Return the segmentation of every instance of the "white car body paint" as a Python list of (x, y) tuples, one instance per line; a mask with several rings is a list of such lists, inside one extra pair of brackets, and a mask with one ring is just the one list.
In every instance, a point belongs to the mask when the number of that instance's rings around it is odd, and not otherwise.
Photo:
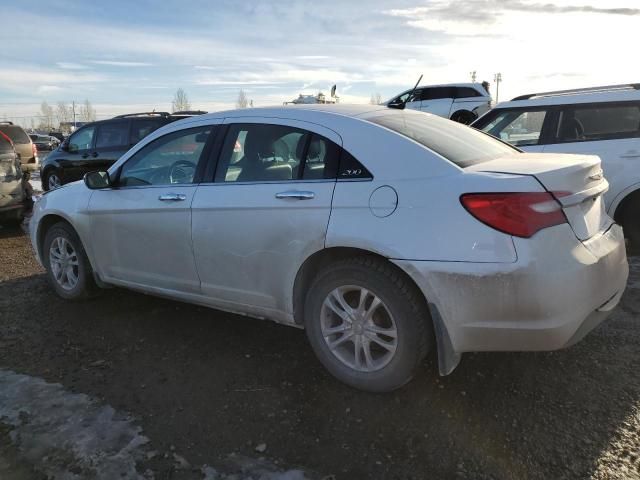
[[(190, 127), (226, 123), (261, 123), (297, 126), (330, 138), (360, 160), (373, 176), (372, 180), (246, 182), (139, 188), (90, 191), (81, 183), (70, 184), (43, 196), (36, 205), (30, 227), (33, 244), (40, 256), (41, 222), (49, 214), (61, 215), (77, 230), (99, 280), (170, 298), (297, 326), (294, 316), (294, 283), (298, 270), (311, 255), (326, 248), (357, 248), (385, 257), (407, 272), (429, 301), (436, 326), (441, 373), (450, 373), (462, 352), (488, 350), (551, 350), (573, 343), (605, 318), (620, 299), (629, 272), (620, 230), (600, 207), (606, 180), (588, 182), (587, 177), (600, 168), (597, 157), (519, 154), (515, 152), (464, 169), (413, 140), (371, 122), (389, 114), (426, 122), (445, 122), (428, 114), (377, 107), (344, 105), (253, 109), (205, 115), (169, 124), (147, 137), (110, 168), (112, 176), (140, 148), (165, 134)], [(472, 217), (460, 203), (461, 194), (477, 192), (543, 192), (569, 189), (572, 194), (560, 202), (569, 222), (546, 228), (527, 238), (514, 237), (490, 227)], [(370, 204), (371, 194), (382, 187), (392, 189), (398, 194), (395, 209), (387, 217), (373, 214)], [(179, 191), (190, 199), (184, 206), (153, 215), (157, 194)], [(275, 193), (290, 189), (314, 191), (313, 201), (275, 200)], [(109, 219), (110, 211), (128, 206), (137, 214), (123, 220)], [(447, 121), (463, 135), (470, 134), (468, 128)], [(100, 198), (115, 191), (118, 201)]]

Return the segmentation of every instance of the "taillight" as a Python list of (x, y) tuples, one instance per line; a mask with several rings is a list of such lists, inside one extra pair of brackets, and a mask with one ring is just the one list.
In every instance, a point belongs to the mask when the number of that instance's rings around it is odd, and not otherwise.
[(549, 192), (506, 192), (504, 193), (473, 193), (461, 195), (460, 200), (465, 209), (478, 220), (495, 229), (514, 236), (529, 238), (541, 229), (568, 222), (558, 201)]
[(38, 152), (37, 149), (37, 147), (35, 143), (32, 143), (32, 152), (34, 156), (36, 156)]

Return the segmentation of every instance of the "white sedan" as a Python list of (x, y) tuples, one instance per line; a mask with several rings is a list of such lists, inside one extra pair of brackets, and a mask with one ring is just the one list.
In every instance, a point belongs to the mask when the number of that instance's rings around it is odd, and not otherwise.
[(428, 114), (376, 106), (312, 106), (223, 111), (172, 123), (145, 138), (105, 172), (90, 172), (84, 180), (47, 193), (37, 202), (30, 226), (32, 243), (55, 291), (63, 298), (77, 301), (94, 293), (98, 287), (113, 285), (305, 328), (312, 347), (323, 365), (342, 382), (368, 391), (389, 391), (408, 383), (427, 354), (436, 350), (440, 374), (450, 374), (466, 351), (554, 350), (573, 344), (606, 318), (618, 303), (626, 284), (628, 269), (622, 231), (603, 210), (602, 194), (608, 189), (597, 156), (526, 154), (474, 129)]

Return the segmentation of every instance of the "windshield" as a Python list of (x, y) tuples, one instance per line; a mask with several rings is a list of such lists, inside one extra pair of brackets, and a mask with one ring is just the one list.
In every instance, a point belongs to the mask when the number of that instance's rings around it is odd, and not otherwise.
[(513, 154), (518, 150), (473, 129), (449, 120), (430, 115), (402, 113), (397, 113), (370, 118), (369, 121), (390, 129), (407, 137), (421, 144), (462, 168), (485, 162), (509, 154)]
[(30, 138), (22, 128), (18, 126), (12, 125), (0, 125), (0, 131), (1, 131), (11, 138), (12, 141), (16, 144), (26, 144), (30, 143)]

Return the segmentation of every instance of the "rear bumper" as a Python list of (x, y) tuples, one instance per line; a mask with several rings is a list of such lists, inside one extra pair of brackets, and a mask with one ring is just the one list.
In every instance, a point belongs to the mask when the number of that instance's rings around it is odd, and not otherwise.
[(447, 262), (394, 261), (414, 279), (438, 313), (442, 323), (440, 336), (444, 335), (449, 343), (452, 355), (473, 351), (540, 351), (561, 349), (578, 341), (607, 317), (618, 303), (626, 286), (628, 267), (622, 229), (617, 225), (584, 243), (577, 240), (567, 224), (539, 231), (532, 239), (513, 238), (519, 260), (511, 264)]

